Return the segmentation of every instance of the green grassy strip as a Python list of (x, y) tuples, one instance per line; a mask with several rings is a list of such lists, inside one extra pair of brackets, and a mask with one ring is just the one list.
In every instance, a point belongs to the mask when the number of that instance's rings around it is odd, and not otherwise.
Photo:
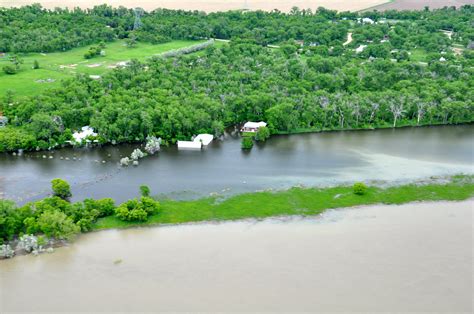
[(474, 196), (474, 176), (454, 176), (450, 183), (418, 185), (412, 184), (392, 187), (388, 188), (370, 187), (365, 195), (355, 195), (351, 186), (343, 186), (328, 188), (293, 188), (285, 191), (249, 193), (234, 196), (227, 199), (213, 198), (207, 198), (191, 201), (179, 201), (167, 200), (162, 202), (160, 212), (150, 217), (148, 221), (143, 223), (124, 222), (113, 216), (99, 219), (94, 226), (95, 230), (114, 228), (123, 228), (142, 225), (176, 224), (190, 222), (235, 220), (247, 218), (254, 218), (258, 219), (275, 216), (292, 215), (315, 215), (332, 208), (337, 208), (376, 204), (401, 204), (416, 201), (464, 200)]

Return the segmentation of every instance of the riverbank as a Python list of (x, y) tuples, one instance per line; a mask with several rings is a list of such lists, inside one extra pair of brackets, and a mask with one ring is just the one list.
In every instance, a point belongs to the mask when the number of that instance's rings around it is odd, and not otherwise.
[(182, 201), (166, 200), (162, 201), (159, 213), (151, 216), (146, 222), (130, 222), (120, 220), (114, 216), (100, 218), (93, 226), (93, 230), (97, 230), (134, 227), (139, 226), (188, 223), (192, 222), (237, 220), (249, 218), (256, 219), (261, 219), (269, 217), (298, 215), (302, 216), (317, 215), (329, 209), (378, 204), (401, 204), (419, 201), (439, 201), (443, 200), (458, 201), (474, 197), (474, 176), (457, 175), (446, 179), (445, 183), (424, 183), (395, 186), (386, 188), (374, 186), (369, 187), (366, 193), (362, 195), (355, 195), (351, 186), (341, 186), (326, 188), (315, 188), (295, 187), (291, 189), (282, 191), (267, 191), (241, 194), (227, 198), (212, 197), (189, 201)]
[(470, 125), (474, 124), (474, 121), (470, 120), (457, 123), (441, 123), (443, 122), (435, 123), (423, 123), (417, 124), (416, 122), (412, 122), (404, 120), (399, 122), (395, 127), (390, 123), (381, 124), (374, 126), (366, 126), (358, 128), (301, 128), (295, 129), (288, 131), (278, 131), (273, 134), (276, 135), (290, 135), (294, 134), (315, 133), (335, 132), (350, 131), (370, 131), (388, 129), (394, 129), (417, 128), (423, 128), (440, 126), (459, 125)]

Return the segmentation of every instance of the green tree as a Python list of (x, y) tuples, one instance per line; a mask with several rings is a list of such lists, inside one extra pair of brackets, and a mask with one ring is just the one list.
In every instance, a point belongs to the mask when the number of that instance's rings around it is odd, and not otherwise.
[(52, 186), (53, 195), (61, 198), (65, 200), (72, 196), (69, 183), (66, 181), (58, 178), (51, 180)]
[(39, 69), (40, 67), (39, 62), (36, 60), (34, 60), (33, 65), (33, 69)]
[(241, 148), (245, 150), (249, 150), (252, 149), (253, 145), (254, 145), (252, 137), (248, 136), (244, 136), (242, 137)]
[(22, 58), (21, 58), (17, 55), (14, 55), (10, 56), (9, 60), (13, 65), (15, 67), (16, 71), (20, 70), (20, 65), (24, 62)]
[(71, 218), (68, 217), (63, 213), (57, 210), (48, 210), (43, 213), (39, 216), (37, 221), (38, 229), (48, 237), (53, 237), (59, 239), (70, 239), (76, 234), (80, 232), (80, 227), (75, 224), (74, 223)]
[(362, 195), (366, 194), (368, 188), (367, 187), (364, 183), (360, 182), (358, 182), (353, 185), (353, 190), (354, 194), (358, 195)]
[(6, 65), (2, 67), (2, 71), (3, 70), (5, 74), (12, 75), (17, 73), (17, 72), (16, 68), (12, 65)]
[(150, 189), (149, 187), (145, 185), (141, 185), (140, 188), (140, 193), (143, 197), (147, 197), (150, 196)]
[(270, 130), (266, 127), (260, 127), (256, 133), (255, 139), (258, 141), (266, 141), (270, 136)]

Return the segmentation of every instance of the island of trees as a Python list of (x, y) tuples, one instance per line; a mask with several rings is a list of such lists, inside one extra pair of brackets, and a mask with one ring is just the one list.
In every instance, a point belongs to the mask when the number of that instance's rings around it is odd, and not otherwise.
[(474, 53), (471, 49), (474, 36), (472, 25), (474, 6), (418, 11), (394, 11), (357, 13), (332, 11), (321, 8), (315, 11), (295, 9), (288, 14), (277, 12), (244, 12), (236, 11), (213, 13), (178, 11), (160, 9), (139, 15), (133, 10), (100, 6), (87, 10), (47, 10), (34, 5), (25, 7), (0, 10), (0, 51), (12, 62), (6, 67), (12, 77), (22, 72), (21, 56), (25, 53), (63, 51), (86, 45), (99, 45), (120, 39), (157, 44), (174, 40), (200, 40), (212, 38), (230, 40), (224, 45), (212, 45), (199, 52), (169, 57), (155, 57), (145, 62), (131, 60), (126, 67), (115, 69), (97, 80), (80, 74), (73, 78), (64, 80), (60, 86), (32, 96), (24, 96), (9, 92), (0, 96), (0, 112), (9, 119), (9, 125), (0, 129), (0, 152), (54, 148), (65, 144), (71, 137), (72, 131), (89, 124), (96, 130), (102, 143), (113, 143), (143, 141), (151, 135), (169, 143), (188, 138), (197, 133), (211, 133), (219, 137), (226, 127), (249, 121), (267, 121), (271, 134), (280, 133), (466, 123), (474, 121)]

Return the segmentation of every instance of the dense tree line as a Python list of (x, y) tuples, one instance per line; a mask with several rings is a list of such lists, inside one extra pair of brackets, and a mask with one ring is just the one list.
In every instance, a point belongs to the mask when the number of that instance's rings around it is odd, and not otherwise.
[[(289, 39), (304, 40), (306, 44), (334, 46), (344, 43), (348, 29), (355, 29), (356, 40), (381, 40), (383, 36), (390, 35), (395, 47), (400, 48), (405, 44), (410, 46), (426, 47), (433, 51), (444, 45), (447, 37), (437, 31), (442, 29), (455, 31), (454, 39), (465, 46), (474, 39), (474, 33), (472, 25), (473, 6), (467, 5), (459, 9), (449, 8), (431, 11), (404, 11), (366, 12), (362, 14), (346, 12), (339, 13), (321, 8), (314, 10), (294, 8), (288, 15), (277, 10), (270, 12), (257, 11), (253, 12), (239, 11), (220, 12), (207, 14), (203, 12), (160, 9), (144, 13), (140, 23), (136, 23), (134, 11), (123, 7), (115, 8), (105, 5), (97, 6), (92, 9), (61, 9), (47, 10), (37, 4), (20, 8), (0, 9), (0, 52), (40, 52), (61, 51), (102, 41), (109, 41), (119, 38), (130, 38), (153, 43), (159, 43), (174, 39), (196, 39), (209, 38), (232, 39), (251, 39), (261, 45), (280, 43)], [(381, 24), (365, 25), (356, 22), (361, 17), (369, 17)], [(389, 27), (395, 23), (395, 28)]]
[(10, 150), (20, 148), (53, 147), (69, 139), (72, 131), (88, 124), (98, 131), (101, 142), (119, 142), (142, 141), (152, 134), (169, 142), (190, 137), (196, 133), (209, 132), (219, 136), (225, 127), (248, 121), (267, 121), (272, 132), (291, 132), (303, 129), (319, 130), (386, 127), (408, 125), (443, 124), (469, 122), (474, 120), (473, 59), (458, 57), (451, 62), (435, 60), (427, 65), (406, 61), (395, 62), (387, 58), (359, 59), (349, 54), (340, 56), (334, 55), (328, 50), (321, 55), (311, 50), (300, 54), (294, 51), (289, 54), (283, 49), (272, 49), (247, 41), (235, 41), (221, 48), (207, 47), (204, 55), (188, 55), (173, 59), (156, 58), (145, 64), (133, 61), (125, 69), (117, 69), (96, 81), (80, 75), (64, 82), (62, 87), (37, 96), (20, 100), (5, 107), (5, 114), (11, 119), (11, 126), (0, 132), (0, 150)]
[[(450, 9), (413, 12), (394, 12), (342, 13), (321, 9), (314, 12), (294, 9), (290, 14), (275, 12), (227, 12), (207, 14), (196, 12), (161, 10), (145, 13), (135, 33), (148, 32), (169, 38), (196, 38), (209, 37), (232, 38), (231, 42), (221, 48), (210, 46), (200, 53), (167, 58), (155, 58), (143, 64), (133, 59), (126, 68), (116, 69), (96, 81), (82, 74), (63, 82), (61, 87), (33, 97), (17, 98), (9, 93), (0, 99), (0, 111), (9, 118), (10, 125), (0, 131), (0, 151), (56, 147), (70, 140), (72, 131), (89, 124), (99, 133), (99, 141), (104, 143), (142, 141), (149, 136), (159, 137), (168, 142), (189, 138), (196, 133), (212, 133), (220, 137), (225, 127), (251, 120), (268, 122), (271, 133), (385, 127), (472, 122), (474, 118), (473, 101), (474, 54), (467, 49), (459, 56), (451, 50), (453, 42), (439, 28), (455, 30), (459, 41), (472, 38), (472, 28), (468, 28), (474, 7), (466, 6), (458, 10)], [(128, 36), (127, 31), (133, 30), (133, 11), (102, 6), (89, 10), (44, 10), (37, 6), (0, 11), (4, 16), (17, 15), (20, 22), (29, 11), (45, 17), (37, 22), (53, 26), (58, 24), (48, 21), (49, 16), (68, 25), (71, 15), (92, 18), (99, 24), (108, 23), (106, 28), (116, 36)], [(414, 48), (423, 49), (428, 62), (422, 63), (412, 60), (409, 51)], [(354, 34), (354, 43), (342, 45), (350, 26)], [(358, 19), (368, 17), (379, 23), (365, 24)], [(358, 54), (353, 48), (363, 43), (368, 46)], [(23, 31), (9, 25), (4, 32)], [(278, 43), (280, 48), (265, 47), (269, 43)], [(90, 38), (105, 40), (97, 34)]]

